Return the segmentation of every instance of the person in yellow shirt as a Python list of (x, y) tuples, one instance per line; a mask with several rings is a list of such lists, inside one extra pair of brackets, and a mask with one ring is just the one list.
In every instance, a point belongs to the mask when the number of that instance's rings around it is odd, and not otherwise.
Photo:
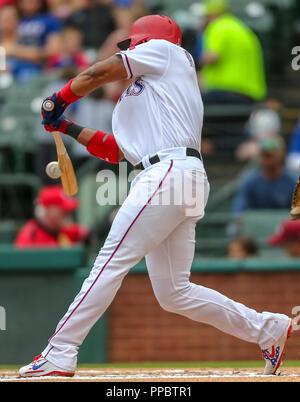
[(208, 0), (205, 2), (206, 18), (206, 24), (203, 34), (203, 52), (200, 59), (201, 68), (201, 75), (203, 98), (204, 104), (212, 103), (216, 104), (225, 103), (250, 103), (263, 100), (266, 96), (267, 90), (264, 68), (263, 53), (259, 40), (252, 30), (241, 21), (229, 12), (229, 8), (226, 0)]

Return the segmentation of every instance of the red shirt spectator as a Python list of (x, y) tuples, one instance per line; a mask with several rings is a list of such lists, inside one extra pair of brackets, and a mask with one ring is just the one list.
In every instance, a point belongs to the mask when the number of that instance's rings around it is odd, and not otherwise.
[(66, 196), (60, 186), (50, 186), (42, 189), (37, 198), (36, 217), (25, 224), (18, 234), (15, 241), (15, 246), (19, 248), (35, 248), (60, 247), (69, 246), (86, 241), (89, 234), (89, 230), (79, 224), (73, 223), (69, 223), (68, 219), (73, 212), (78, 208), (79, 203), (77, 199)]
[(279, 246), (283, 247), (288, 256), (292, 258), (300, 258), (300, 220), (287, 220), (283, 221), (275, 233), (269, 237), (268, 241), (270, 245), (275, 246)]

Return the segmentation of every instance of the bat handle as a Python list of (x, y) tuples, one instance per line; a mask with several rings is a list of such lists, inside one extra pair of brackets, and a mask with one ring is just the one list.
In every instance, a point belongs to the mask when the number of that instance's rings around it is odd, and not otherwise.
[(45, 100), (47, 101), (44, 101), (42, 106), (43, 110), (47, 112), (51, 112), (55, 107), (55, 106), (54, 102), (50, 100)]

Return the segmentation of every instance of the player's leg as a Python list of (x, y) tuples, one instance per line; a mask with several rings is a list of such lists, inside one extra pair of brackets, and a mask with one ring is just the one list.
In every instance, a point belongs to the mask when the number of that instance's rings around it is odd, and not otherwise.
[(164, 242), (146, 256), (146, 261), (154, 293), (160, 304), (165, 310), (185, 316), (196, 321), (214, 326), (224, 332), (249, 342), (258, 343), (262, 349), (270, 348), (286, 330), (290, 322), (289, 318), (284, 315), (266, 312), (260, 313), (228, 298), (216, 291), (194, 284), (189, 281), (191, 265), (194, 257), (195, 235), (195, 218), (188, 218), (175, 229)]
[[(91, 328), (105, 311), (112, 301), (124, 277), (131, 268), (152, 249), (156, 247), (184, 218), (179, 206), (157, 205), (154, 199), (164, 193), (168, 182), (172, 164), (168, 164), (146, 175), (142, 175), (132, 190), (116, 216), (107, 239), (97, 258), (89, 276), (85, 281), (81, 290), (58, 325), (42, 355), (53, 364), (68, 370), (74, 371), (76, 367), (78, 349)], [(140, 200), (142, 194), (145, 201)]]

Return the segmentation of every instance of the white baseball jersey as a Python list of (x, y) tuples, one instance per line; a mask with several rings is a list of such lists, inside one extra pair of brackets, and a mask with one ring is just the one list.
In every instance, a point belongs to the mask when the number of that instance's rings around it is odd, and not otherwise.
[(167, 41), (153, 39), (148, 42), (119, 53), (122, 57), (129, 77), (135, 79), (119, 99), (113, 114), (113, 132), (119, 147), (130, 162), (135, 165), (141, 161), (146, 154), (151, 156), (164, 149), (180, 147), (189, 147), (200, 151), (203, 116), (203, 105), (198, 84), (195, 66), (191, 55), (184, 49)]

